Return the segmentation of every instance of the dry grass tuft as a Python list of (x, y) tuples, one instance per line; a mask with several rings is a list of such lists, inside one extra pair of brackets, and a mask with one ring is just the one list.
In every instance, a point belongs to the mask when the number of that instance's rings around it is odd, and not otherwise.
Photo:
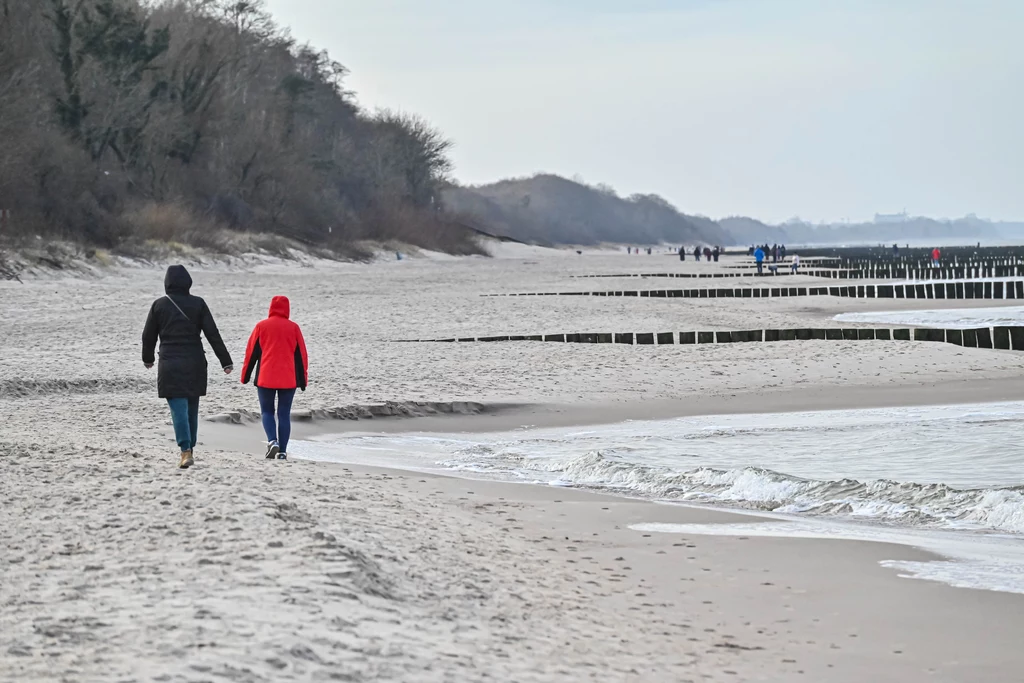
[(199, 216), (186, 207), (176, 203), (166, 203), (148, 202), (127, 212), (124, 217), (131, 229), (131, 234), (136, 242), (152, 242), (163, 243), (175, 251), (181, 251), (182, 245), (217, 254), (227, 254), (231, 252), (231, 241), (229, 231), (211, 218)]

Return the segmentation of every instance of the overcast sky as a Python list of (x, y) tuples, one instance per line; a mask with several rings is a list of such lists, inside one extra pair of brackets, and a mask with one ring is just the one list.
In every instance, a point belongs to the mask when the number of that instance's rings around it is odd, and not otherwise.
[(271, 11), (296, 39), (324, 47), (352, 71), (348, 83), (366, 108), (389, 107), (422, 114), (455, 141), (456, 178), (474, 184), (544, 171), (611, 184), (623, 194), (656, 191), (687, 212), (718, 217), (741, 214), (778, 222), (797, 215), (809, 220), (869, 219), (878, 211), (953, 218), (973, 211), (983, 217), (1024, 220), (1024, 39), (1024, 0), (382, 0), (267, 0)]

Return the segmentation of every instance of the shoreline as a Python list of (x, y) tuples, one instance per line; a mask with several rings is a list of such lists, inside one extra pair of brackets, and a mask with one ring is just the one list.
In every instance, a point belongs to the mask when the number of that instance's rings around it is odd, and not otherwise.
[[(539, 481), (519, 480), (506, 476), (445, 468), (428, 459), (421, 463), (365, 454), (357, 447), (348, 460), (341, 450), (340, 458), (296, 456), (299, 460), (357, 469), (452, 479), (470, 484), (476, 482), (500, 485), (536, 487), (551, 492), (539, 495), (559, 497), (561, 491), (572, 491), (604, 498), (684, 508), (702, 514), (730, 516), (735, 523), (774, 526), (780, 525), (795, 527), (781, 534), (767, 533), (768, 538), (822, 538), (842, 542), (896, 545), (930, 555), (932, 560), (945, 559), (959, 563), (967, 557), (949, 548), (994, 534), (1005, 533), (978, 527), (976, 538), (969, 535), (957, 539), (953, 529), (892, 525), (876, 520), (837, 515), (809, 516), (764, 511), (726, 502), (700, 502), (663, 500), (638, 493), (582, 484), (555, 486)], [(374, 424), (345, 422), (350, 429), (334, 429), (332, 424), (305, 424), (293, 434), (293, 440), (329, 441), (331, 436), (358, 435), (480, 434), (514, 432), (614, 424), (623, 420), (608, 421), (609, 412), (623, 406), (563, 406), (551, 405), (519, 406), (504, 404), (498, 414), (450, 415), (377, 420)], [(889, 392), (867, 391), (853, 403), (840, 402), (838, 407), (823, 407), (814, 395), (800, 399), (816, 402), (813, 411), (806, 404), (792, 400), (785, 403), (789, 410), (774, 410), (711, 412), (707, 406), (697, 410), (682, 411), (678, 403), (669, 402), (660, 406), (666, 417), (646, 416), (640, 419), (666, 419), (710, 415), (758, 415), (791, 412), (818, 412), (912, 406), (916, 407), (995, 404), (1000, 401), (966, 403), (962, 401), (922, 402), (923, 395), (918, 391)], [(255, 424), (243, 425), (207, 425), (214, 428), (209, 443), (214, 447), (236, 446), (241, 432), (255, 443), (262, 438), (261, 428)], [(988, 397), (1012, 384), (1008, 382), (982, 382), (972, 384), (972, 390)], [(993, 588), (989, 586), (965, 585), (967, 589), (1021, 593), (1014, 588)], [(942, 580), (926, 576), (911, 576), (920, 580)], [(823, 527), (831, 529), (824, 537), (817, 535)], [(895, 403), (894, 396), (905, 400)]]
[[(484, 405), (484, 412), (477, 414), (451, 414), (404, 417), (380, 417), (356, 420), (331, 419), (293, 420), (293, 438), (304, 439), (357, 432), (396, 433), (479, 433), (504, 432), (524, 428), (584, 427), (642, 420), (664, 420), (700, 416), (784, 413), (999, 403), (1024, 400), (1024, 382), (1017, 378), (1000, 378), (926, 383), (918, 385), (812, 386), (805, 388), (704, 396), (697, 398), (567, 404), (502, 402)], [(225, 424), (203, 421), (201, 431), (220, 447), (228, 447), (234, 434), (247, 430), (261, 435), (259, 423)]]

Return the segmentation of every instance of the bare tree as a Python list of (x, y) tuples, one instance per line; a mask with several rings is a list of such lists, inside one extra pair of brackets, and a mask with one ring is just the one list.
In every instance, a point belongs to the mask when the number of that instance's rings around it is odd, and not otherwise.
[(345, 87), (346, 68), (324, 51), (297, 44), (272, 19), (261, 0), (0, 0), (0, 134), (6, 145), (0, 160), (0, 203), (13, 202), (32, 230), (115, 245), (131, 236), (132, 225), (120, 217), (159, 216), (158, 210), (136, 211), (132, 206), (164, 202), (176, 208), (162, 215), (181, 217), (185, 209), (238, 229), (278, 232), (311, 242), (377, 236), (383, 225), (415, 226), (415, 235), (441, 234), (434, 216), (441, 188), (451, 171), (450, 141), (417, 116), (384, 111), (368, 116)]

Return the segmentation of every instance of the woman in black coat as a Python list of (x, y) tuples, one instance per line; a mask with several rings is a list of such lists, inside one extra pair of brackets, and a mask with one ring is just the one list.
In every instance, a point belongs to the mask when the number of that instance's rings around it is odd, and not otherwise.
[(206, 336), (226, 374), (232, 372), (232, 360), (223, 342), (212, 315), (204, 300), (190, 294), (192, 280), (184, 266), (177, 265), (168, 267), (164, 283), (166, 295), (152, 304), (145, 326), (142, 339), (142, 359), (146, 368), (152, 368), (157, 340), (161, 343), (158, 371), (158, 396), (168, 401), (172, 417), (176, 440), (181, 451), (180, 468), (185, 469), (193, 464), (193, 450), (197, 441), (199, 399), (207, 393), (207, 364), (204, 347), (200, 338), (200, 331)]

